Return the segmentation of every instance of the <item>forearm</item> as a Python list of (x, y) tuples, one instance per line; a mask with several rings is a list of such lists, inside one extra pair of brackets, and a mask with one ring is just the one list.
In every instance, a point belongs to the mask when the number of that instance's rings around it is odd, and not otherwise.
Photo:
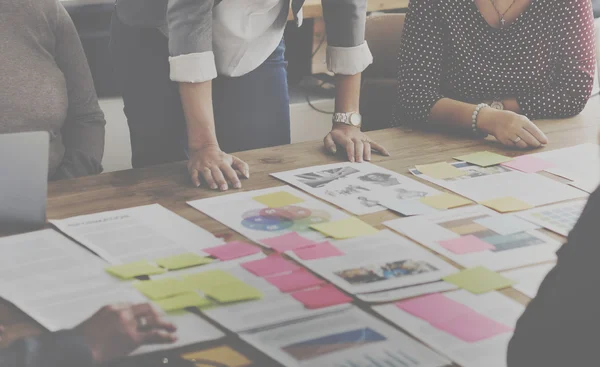
[(218, 146), (215, 127), (212, 97), (212, 80), (200, 83), (180, 83), (179, 86), (182, 104), (186, 119), (188, 138), (188, 146), (190, 150), (199, 150), (209, 146)]
[(358, 112), (359, 109), (361, 78), (361, 73), (353, 75), (336, 75), (335, 79), (336, 83), (336, 89), (335, 112)]
[(474, 110), (475, 112), (476, 105), (471, 104), (447, 98), (442, 98), (435, 104), (431, 110), (429, 122), (438, 125), (450, 128), (466, 130), (472, 128), (472, 117)]

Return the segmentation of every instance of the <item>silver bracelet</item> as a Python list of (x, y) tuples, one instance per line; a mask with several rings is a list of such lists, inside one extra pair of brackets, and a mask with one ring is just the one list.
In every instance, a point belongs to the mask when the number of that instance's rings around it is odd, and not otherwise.
[(472, 120), (472, 130), (475, 136), (481, 138), (486, 138), (488, 134), (480, 130), (477, 125), (478, 121), (478, 116), (481, 110), (486, 107), (489, 107), (489, 105), (485, 103), (480, 103), (482, 104), (477, 105), (474, 112), (473, 111)]

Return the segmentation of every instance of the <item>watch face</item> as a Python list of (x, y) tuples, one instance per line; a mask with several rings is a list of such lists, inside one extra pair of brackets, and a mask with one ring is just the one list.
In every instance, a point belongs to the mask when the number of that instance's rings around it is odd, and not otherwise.
[(352, 114), (350, 117), (350, 123), (354, 126), (360, 126), (362, 121), (362, 119), (361, 115), (357, 114)]
[(502, 102), (498, 101), (495, 101), (489, 106), (497, 110), (504, 110), (504, 106)]

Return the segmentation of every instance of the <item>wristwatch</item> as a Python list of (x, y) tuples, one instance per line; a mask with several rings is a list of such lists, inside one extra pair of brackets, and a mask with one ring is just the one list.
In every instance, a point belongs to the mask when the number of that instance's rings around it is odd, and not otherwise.
[(502, 111), (503, 110), (505, 109), (504, 105), (502, 101), (503, 100), (498, 99), (494, 99), (490, 105), (491, 108)]
[(348, 112), (346, 113), (334, 113), (332, 121), (334, 122), (332, 123), (340, 123), (352, 126), (359, 128), (362, 126), (362, 116), (357, 112)]

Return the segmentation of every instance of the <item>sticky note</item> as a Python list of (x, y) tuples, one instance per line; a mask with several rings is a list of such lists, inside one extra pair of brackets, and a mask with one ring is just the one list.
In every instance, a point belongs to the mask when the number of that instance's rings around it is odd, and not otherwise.
[(420, 202), (435, 209), (444, 210), (463, 206), (467, 205), (472, 204), (472, 201), (453, 194), (447, 193), (443, 193), (441, 194), (423, 197), (419, 199)]
[(327, 283), (304, 269), (287, 274), (264, 278), (269, 282), (283, 292), (292, 292), (314, 287)]
[(473, 343), (493, 337), (500, 334), (511, 332), (514, 330), (513, 329), (492, 319), (470, 309), (469, 312), (452, 319), (449, 319), (440, 323), (432, 323), (433, 326), (450, 334), (466, 342)]
[(171, 297), (193, 291), (193, 289), (182, 280), (174, 278), (166, 278), (157, 280), (141, 281), (133, 283), (133, 286), (139, 291), (151, 300), (157, 300)]
[(248, 262), (242, 263), (241, 266), (250, 272), (259, 277), (263, 277), (295, 271), (302, 268), (301, 267), (292, 262), (286, 260), (282, 258), (277, 255), (273, 256), (269, 256), (264, 259)]
[(436, 212), (436, 209), (423, 203), (418, 199), (407, 199), (403, 200), (395, 200), (387, 202), (384, 201), (379, 204), (391, 210), (401, 214), (405, 216), (410, 216), (431, 214)]
[(275, 237), (261, 240), (262, 243), (279, 253), (285, 252), (286, 251), (293, 250), (313, 245), (316, 243), (311, 240), (307, 239), (301, 236), (297, 232), (292, 232), (287, 234), (280, 236)]
[(291, 294), (293, 297), (304, 305), (307, 309), (318, 309), (352, 302), (352, 298), (347, 296), (332, 285), (327, 285), (320, 288), (296, 292)]
[(205, 252), (223, 261), (225, 261), (248, 256), (261, 252), (261, 250), (256, 246), (243, 242), (238, 241), (234, 241), (218, 246), (202, 250)]
[(134, 278), (139, 276), (150, 275), (154, 275), (161, 274), (166, 272), (166, 270), (146, 261), (140, 261), (121, 265), (112, 266), (105, 269), (109, 274), (113, 275), (125, 280)]
[(529, 173), (533, 173), (545, 170), (554, 167), (552, 163), (537, 157), (530, 155), (524, 155), (515, 158), (511, 161), (503, 163), (502, 162), (502, 166), (508, 167), (522, 172)]
[(473, 235), (469, 235), (444, 241), (440, 241), (439, 244), (446, 249), (456, 254), (467, 254), (471, 253), (484, 251), (489, 250), (495, 250), (495, 246), (491, 244), (485, 242)]
[(341, 220), (312, 225), (310, 227), (330, 237), (337, 239), (345, 239), (375, 234), (379, 231), (370, 225), (355, 217), (349, 217), (349, 218)]
[(540, 226), (519, 218), (513, 215), (497, 215), (473, 221), (476, 223), (496, 233), (504, 236), (522, 232), (534, 230), (540, 228)]
[(180, 310), (191, 307), (205, 307), (213, 304), (207, 299), (194, 292), (190, 292), (183, 294), (177, 296), (156, 301), (154, 302), (162, 309), (167, 312), (173, 311)]
[(439, 323), (448, 321), (469, 312), (470, 309), (466, 306), (449, 298), (442, 294), (438, 293), (427, 295), (396, 303), (395, 305), (399, 308), (430, 323)]
[(155, 260), (154, 262), (160, 266), (170, 270), (175, 270), (187, 268), (195, 266), (204, 265), (209, 264), (215, 260), (192, 253), (185, 253)]
[(345, 254), (329, 242), (326, 241), (312, 246), (296, 250), (294, 252), (300, 259), (305, 260), (312, 260), (331, 257), (339, 256), (343, 256)]
[(253, 363), (248, 358), (232, 348), (228, 346), (220, 346), (217, 347), (197, 352), (184, 354), (180, 357), (186, 360), (195, 363), (197, 367), (215, 367), (217, 364), (222, 367), (245, 367), (250, 365)]
[(445, 162), (441, 162), (437, 163), (424, 165), (416, 165), (415, 168), (420, 172), (425, 175), (435, 179), (446, 179), (460, 177), (466, 175), (466, 173), (450, 164)]
[(495, 210), (501, 213), (511, 212), (524, 210), (533, 208), (532, 206), (525, 202), (519, 199), (512, 197), (503, 197), (501, 198), (493, 199), (480, 202), (480, 204)]
[(209, 291), (213, 288), (222, 286), (229, 283), (240, 282), (238, 278), (227, 272), (222, 270), (211, 270), (203, 272), (189, 275), (183, 277), (183, 281), (190, 287), (196, 290), (201, 290), (199, 291), (205, 292)]
[(304, 202), (304, 200), (284, 191), (280, 191), (272, 193), (255, 197), (253, 199), (258, 202), (270, 208), (279, 208)]
[(220, 303), (227, 303), (245, 301), (263, 298), (263, 294), (257, 289), (241, 281), (237, 280), (237, 281), (220, 285), (219, 286), (210, 288), (205, 291), (206, 295), (216, 300)]
[(495, 290), (506, 288), (512, 286), (516, 282), (488, 269), (483, 267), (476, 267), (461, 271), (461, 272), (444, 277), (443, 280), (475, 294), (480, 294)]
[(487, 167), (496, 165), (507, 162), (512, 160), (512, 158), (498, 154), (487, 151), (480, 152), (454, 157), (455, 160), (463, 161), (479, 166), (483, 167)]

